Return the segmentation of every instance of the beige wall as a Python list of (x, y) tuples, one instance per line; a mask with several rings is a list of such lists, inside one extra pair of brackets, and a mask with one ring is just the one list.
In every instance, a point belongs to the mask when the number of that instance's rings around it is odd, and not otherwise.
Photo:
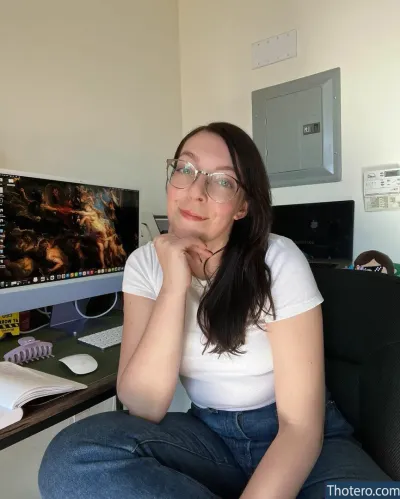
[[(350, 198), (356, 201), (355, 255), (364, 250), (375, 248), (388, 253), (395, 261), (400, 262), (400, 212), (365, 213), (363, 209), (362, 198), (361, 167), (400, 161), (400, 2), (396, 0), (338, 0), (334, 2), (323, 0), (180, 0), (180, 25), (182, 112), (184, 132), (197, 125), (215, 119), (231, 120), (251, 133), (251, 91), (336, 67), (342, 67), (342, 130), (343, 182), (321, 185), (274, 189), (273, 197), (276, 204), (345, 199)], [(298, 58), (255, 70), (251, 70), (251, 43), (292, 29), (298, 30)]]
[[(142, 189), (142, 209), (164, 212), (164, 159), (172, 154), (181, 136), (181, 116), (177, 0), (171, 0), (0, 0), (0, 167), (53, 175), (96, 183)], [(39, 499), (37, 473), (43, 453), (50, 440), (69, 420), (0, 452), (0, 479), (5, 496), (10, 499)], [(111, 410), (105, 402), (98, 410)]]
[(0, 168), (14, 169), (49, 174), (101, 184), (142, 189), (142, 207), (154, 211), (164, 211), (164, 159), (170, 155), (180, 139), (181, 125), (177, 0), (71, 0), (67, 1), (41, 0), (0, 0)]

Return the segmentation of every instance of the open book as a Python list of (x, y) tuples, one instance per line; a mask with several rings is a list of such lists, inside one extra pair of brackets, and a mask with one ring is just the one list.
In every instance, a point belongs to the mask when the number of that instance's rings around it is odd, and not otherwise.
[(66, 393), (87, 388), (86, 385), (73, 381), (45, 373), (26, 367), (21, 366), (7, 361), (2, 361), (0, 364), (0, 429), (15, 423), (22, 419), (23, 413), (22, 407), (27, 403), (35, 399), (52, 395)]

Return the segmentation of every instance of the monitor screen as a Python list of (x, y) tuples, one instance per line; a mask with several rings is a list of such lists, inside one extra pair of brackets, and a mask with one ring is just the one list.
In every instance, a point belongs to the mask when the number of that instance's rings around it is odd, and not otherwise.
[(354, 201), (350, 200), (273, 206), (272, 233), (287, 237), (295, 242), (309, 260), (333, 260), (351, 262), (353, 253), (354, 209)]
[(1, 173), (0, 182), (0, 284), (1, 288), (38, 284), (54, 281), (82, 278), (115, 272), (122, 272), (127, 258), (138, 246), (139, 204), (139, 191), (125, 189), (14, 175)]

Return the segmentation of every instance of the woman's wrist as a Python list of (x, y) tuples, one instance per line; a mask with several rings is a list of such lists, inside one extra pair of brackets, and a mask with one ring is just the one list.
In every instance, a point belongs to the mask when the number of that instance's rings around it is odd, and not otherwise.
[(178, 286), (170, 284), (163, 283), (163, 284), (160, 291), (159, 296), (163, 296), (170, 297), (168, 296), (181, 297), (186, 297), (187, 291), (188, 291), (188, 287), (184, 286)]

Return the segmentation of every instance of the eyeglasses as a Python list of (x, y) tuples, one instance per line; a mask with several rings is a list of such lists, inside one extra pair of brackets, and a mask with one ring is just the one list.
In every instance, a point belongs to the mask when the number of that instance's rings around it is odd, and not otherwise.
[(190, 187), (197, 178), (200, 173), (206, 176), (206, 191), (209, 197), (218, 203), (225, 203), (231, 201), (235, 196), (241, 186), (240, 182), (229, 174), (217, 172), (209, 173), (198, 169), (189, 162), (181, 159), (167, 159), (167, 178), (169, 183), (174, 187), (180, 189), (184, 189)]

